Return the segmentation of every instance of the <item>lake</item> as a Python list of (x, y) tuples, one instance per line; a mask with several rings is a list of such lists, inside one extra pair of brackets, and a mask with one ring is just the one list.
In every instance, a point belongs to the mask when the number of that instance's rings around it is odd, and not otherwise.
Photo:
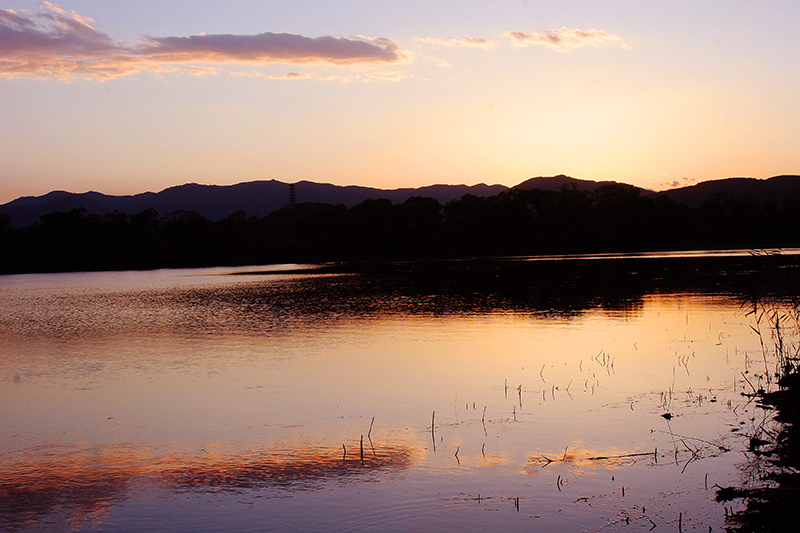
[(748, 478), (748, 439), (773, 416), (744, 395), (769, 386), (775, 363), (761, 345), (772, 337), (748, 313), (773, 257), (734, 252), (621, 256), (515, 258), (360, 265), (299, 265), (147, 271), (0, 276), (0, 529), (8, 531), (50, 530), (273, 531), (566, 530), (570, 531), (719, 530), (739, 504), (715, 502), (715, 486), (741, 485)]

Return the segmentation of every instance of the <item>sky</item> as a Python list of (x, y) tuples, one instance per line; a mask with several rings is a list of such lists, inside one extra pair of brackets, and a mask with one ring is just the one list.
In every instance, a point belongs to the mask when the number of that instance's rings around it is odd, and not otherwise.
[(517, 184), (531, 177), (565, 174), (582, 179), (619, 181), (657, 190), (736, 175), (759, 178), (800, 173), (800, 1), (676, 0), (563, 1), (513, 0), (418, 1), (232, 0), (65, 0), (58, 2), (0, 0), (0, 203), (57, 190), (134, 194), (191, 182), (222, 185), (256, 180), (311, 181), (392, 189), (437, 184)]

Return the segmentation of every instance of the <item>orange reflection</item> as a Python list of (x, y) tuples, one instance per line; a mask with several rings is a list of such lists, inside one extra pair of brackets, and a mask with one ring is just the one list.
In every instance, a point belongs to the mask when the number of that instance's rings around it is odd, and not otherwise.
[(375, 445), (365, 442), (363, 457), (359, 450), (346, 452), (323, 443), (305, 444), (294, 449), (278, 451), (260, 450), (242, 453), (208, 452), (202, 450), (190, 456), (176, 453), (164, 454), (164, 450), (145, 446), (113, 445), (99, 447), (26, 450), (24, 459), (0, 461), (0, 530), (24, 528), (41, 522), (43, 517), (57, 513), (63, 514), (69, 527), (84, 527), (89, 523), (96, 523), (106, 516), (113, 505), (128, 498), (133, 484), (149, 483), (189, 491), (234, 491), (244, 489), (308, 490), (321, 487), (328, 480), (357, 479), (368, 474), (405, 470), (412, 466), (414, 449), (405, 445)]
[(290, 488), (299, 484), (306, 489), (324, 481), (357, 476), (378, 470), (404, 470), (412, 466), (411, 449), (403, 447), (375, 447), (373, 451), (365, 442), (363, 461), (360, 452), (349, 452), (321, 447), (276, 453), (265, 451), (244, 455), (210, 454), (196, 456), (189, 459), (175, 458), (159, 463), (159, 472), (164, 481), (186, 490), (228, 490), (248, 488), (271, 487)]
[(624, 450), (616, 448), (609, 448), (602, 450), (586, 448), (576, 446), (567, 448), (560, 454), (556, 453), (534, 452), (527, 459), (523, 472), (527, 474), (537, 474), (542, 468), (552, 465), (566, 465), (577, 472), (581, 472), (598, 468), (614, 469), (643, 460), (657, 462), (657, 451), (646, 452), (639, 450)]

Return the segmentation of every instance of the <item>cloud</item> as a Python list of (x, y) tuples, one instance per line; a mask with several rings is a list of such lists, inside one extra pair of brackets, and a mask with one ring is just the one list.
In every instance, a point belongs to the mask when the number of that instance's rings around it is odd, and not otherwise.
[(298, 64), (325, 63), (336, 66), (397, 64), (411, 59), (392, 39), (383, 38), (322, 36), (313, 38), (293, 34), (268, 32), (255, 35), (201, 34), (184, 37), (146, 37), (133, 46), (118, 42), (92, 26), (93, 20), (43, 1), (36, 12), (29, 10), (0, 10), (0, 76), (9, 77), (25, 75), (43, 78), (58, 78), (67, 81), (76, 77), (103, 80), (141, 72), (162, 73), (176, 71), (207, 74), (213, 71), (193, 64), (201, 63), (252, 64)]
[(250, 72), (242, 71), (230, 71), (229, 74), (234, 76), (243, 77), (261, 77), (265, 75), (262, 72), (258, 71), (248, 71)]
[(415, 37), (414, 40), (421, 43), (437, 46), (453, 47), (455, 46), (491, 49), (497, 46), (497, 42), (492, 40), (468, 37), (457, 37), (449, 39), (425, 37)]
[(349, 76), (335, 75), (330, 75), (316, 78), (319, 81), (342, 83), (363, 82), (363, 83), (382, 82), (399, 82), (412, 76), (394, 71), (370, 71), (372, 72), (357, 73)]
[(343, 83), (351, 83), (356, 81), (363, 80), (363, 74), (355, 74), (347, 76), (337, 75), (339, 74), (334, 74), (318, 78), (318, 81), (328, 82)]
[(660, 190), (666, 190), (678, 188), (691, 186), (696, 184), (697, 180), (694, 178), (681, 177), (683, 178), (675, 179), (676, 180), (662, 182), (657, 184)]
[(199, 77), (211, 75), (218, 75), (219, 73), (216, 69), (207, 67), (191, 66), (180, 70), (187, 74)]
[(147, 38), (142, 42), (139, 54), (157, 62), (250, 62), (299, 64), (317, 62), (345, 65), (372, 63), (393, 63), (403, 61), (408, 58), (391, 39), (382, 38), (370, 39), (363, 37), (334, 37), (328, 36), (313, 38), (284, 33), (278, 34), (269, 32), (256, 35), (204, 34), (182, 37)]
[(399, 82), (411, 76), (399, 72), (380, 70), (372, 70), (367, 72), (363, 72), (346, 75), (332, 74), (323, 76), (318, 73), (308, 72), (290, 72), (279, 74), (268, 74), (258, 71), (229, 71), (230, 75), (242, 77), (261, 77), (276, 80), (296, 80), (311, 79), (315, 81), (326, 82), (345, 83), (360, 82), (365, 83), (378, 82)]
[(383, 82), (398, 82), (408, 78), (410, 75), (405, 74), (397, 72), (383, 71), (377, 71), (365, 73), (363, 81), (366, 82), (382, 81)]
[(303, 79), (307, 79), (313, 77), (313, 75), (309, 73), (291, 72), (283, 74), (279, 74), (269, 75), (268, 78), (273, 79), (284, 80)]
[(133, 66), (138, 60), (131, 58), (125, 47), (91, 26), (92, 20), (81, 16), (73, 11), (68, 12), (49, 2), (39, 4), (45, 10), (37, 13), (29, 11), (0, 10), (0, 76), (34, 74), (43, 77), (65, 77), (88, 74), (92, 77), (101, 78), (120, 76), (142, 68)]
[(586, 46), (601, 47), (611, 45), (616, 45), (625, 48), (629, 48), (620, 36), (609, 34), (604, 31), (595, 29), (582, 30), (564, 27), (556, 30), (545, 30), (532, 34), (519, 31), (507, 31), (503, 35), (511, 39), (511, 45), (518, 47), (524, 47), (532, 45), (542, 45), (558, 52), (568, 52), (573, 49)]

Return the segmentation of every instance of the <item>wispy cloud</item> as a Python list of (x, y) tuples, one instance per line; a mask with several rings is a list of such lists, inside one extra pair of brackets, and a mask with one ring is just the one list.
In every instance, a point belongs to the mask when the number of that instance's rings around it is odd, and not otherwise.
[(498, 45), (496, 41), (479, 38), (467, 37), (457, 37), (449, 39), (429, 37), (415, 37), (414, 40), (420, 43), (436, 46), (455, 47), (468, 47), (490, 49), (494, 48)]
[(309, 79), (322, 82), (350, 83), (355, 82), (369, 83), (378, 81), (385, 82), (399, 82), (412, 76), (399, 72), (380, 70), (372, 70), (372, 71), (356, 73), (345, 75), (336, 74), (322, 75), (312, 72), (291, 72), (280, 74), (266, 74), (260, 71), (232, 71), (228, 74), (241, 77), (261, 77), (276, 80), (302, 80)]
[(393, 71), (375, 71), (364, 73), (363, 81), (368, 82), (382, 81), (383, 82), (399, 82), (412, 76), (410, 75)]
[(503, 35), (511, 39), (511, 45), (518, 47), (524, 47), (532, 45), (539, 45), (547, 47), (558, 52), (567, 52), (576, 48), (587, 46), (599, 47), (614, 45), (629, 48), (622, 37), (596, 29), (584, 30), (562, 27), (561, 29), (551, 30), (543, 30), (536, 33), (528, 33), (520, 31), (507, 31)]
[(241, 64), (245, 63), (268, 64), (298, 64), (325, 63), (336, 66), (393, 64), (408, 61), (411, 56), (390, 39), (384, 38), (322, 36), (314, 38), (285, 33), (263, 33), (255, 35), (201, 34), (184, 37), (147, 37), (132, 46), (117, 41), (92, 26), (93, 20), (48, 2), (38, 4), (39, 10), (0, 10), (0, 77), (28, 75), (46, 78), (54, 77), (66, 80), (77, 77), (93, 79), (108, 79), (144, 71), (156, 73), (179, 71), (195, 74), (209, 74), (211, 70), (195, 65), (199, 63)]
[(349, 75), (330, 75), (317, 78), (318, 81), (323, 81), (341, 83), (364, 82), (362, 83), (383, 82), (399, 82), (412, 76), (400, 72), (388, 71), (379, 71), (366, 72)]
[(660, 190), (665, 190), (678, 188), (691, 186), (697, 184), (697, 180), (694, 178), (681, 177), (681, 178), (670, 181), (665, 181), (657, 184)]
[(313, 74), (309, 73), (291, 72), (287, 72), (289, 73), (268, 75), (267, 77), (271, 79), (284, 80), (307, 79), (312, 78)]

